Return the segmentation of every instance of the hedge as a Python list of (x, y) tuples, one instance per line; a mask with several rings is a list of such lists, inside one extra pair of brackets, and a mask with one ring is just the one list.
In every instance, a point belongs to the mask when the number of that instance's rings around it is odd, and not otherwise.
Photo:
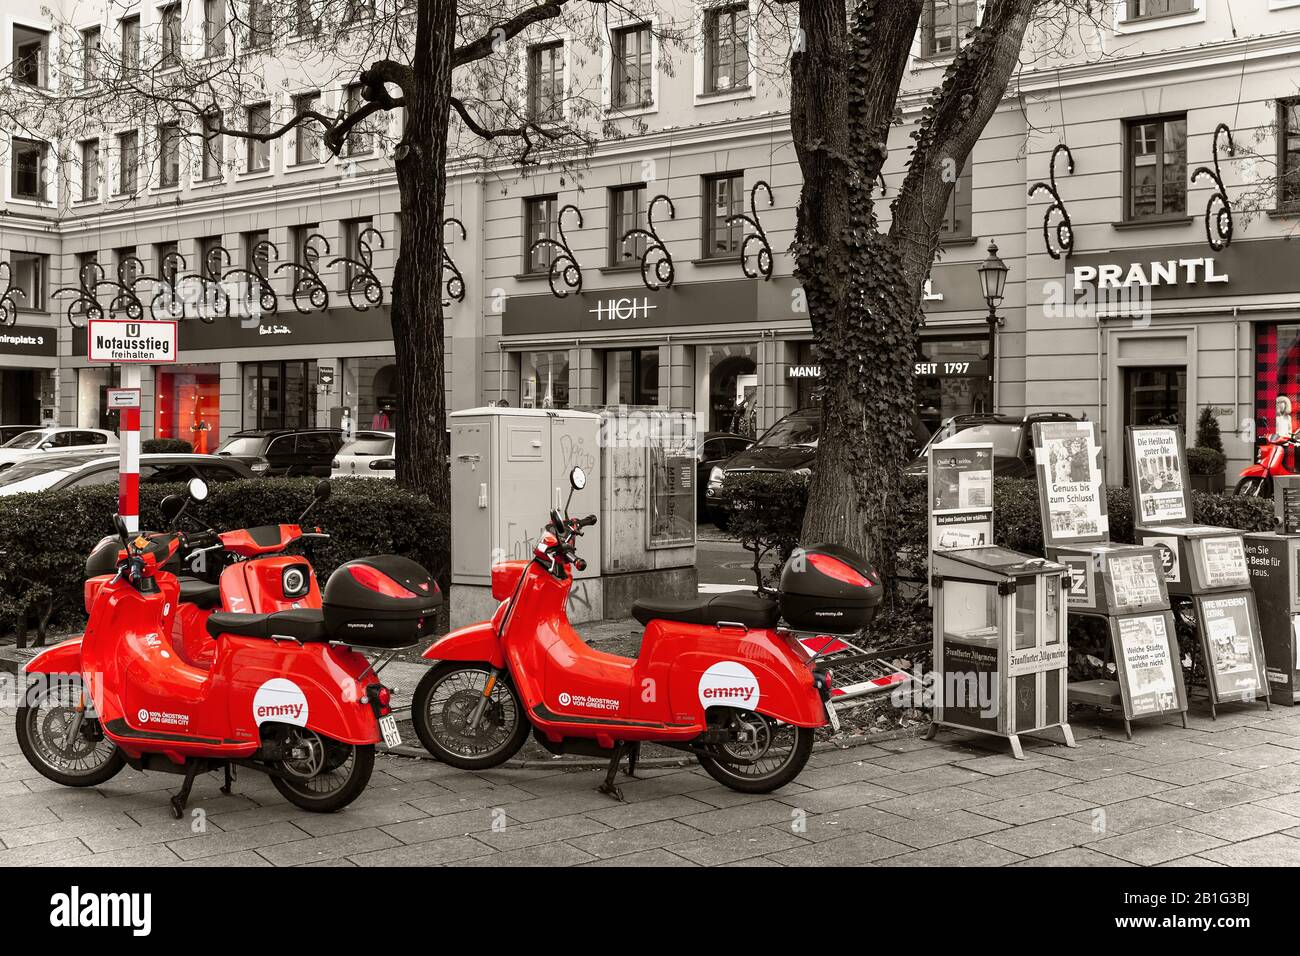
[(175, 438), (151, 438), (144, 440), (141, 444), (141, 452), (148, 454), (154, 453), (163, 454), (188, 454), (193, 453), (193, 447), (189, 441)]
[[(39, 492), (0, 497), (0, 627), (16, 628), (21, 646), (33, 620), (41, 640), (52, 618), (84, 618), (82, 587), (84, 559), (103, 536), (113, 533), (112, 518), (117, 502), (116, 484), (54, 492)], [(428, 498), (402, 489), (389, 479), (349, 478), (332, 481), (332, 496), (312, 510), (305, 523), (331, 534), (331, 540), (315, 546), (314, 565), (322, 583), (338, 565), (353, 558), (382, 553), (399, 553), (421, 563), (442, 581), (449, 569), (449, 526), (447, 516), (437, 513)], [(241, 527), (294, 522), (311, 499), (316, 479), (290, 478), (242, 480), (211, 485), (209, 500), (191, 504), (188, 511), (199, 523), (223, 531)], [(183, 486), (151, 485), (141, 487), (141, 526), (147, 530), (163, 527), (157, 506), (166, 494), (183, 493)]]

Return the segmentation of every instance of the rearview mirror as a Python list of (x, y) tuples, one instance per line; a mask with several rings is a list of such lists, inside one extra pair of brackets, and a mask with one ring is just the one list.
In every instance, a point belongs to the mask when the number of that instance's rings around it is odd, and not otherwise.
[(164, 522), (167, 526), (173, 525), (183, 512), (187, 504), (186, 499), (178, 495), (168, 495), (161, 502), (159, 506)]
[(330, 481), (325, 478), (315, 485), (313, 493), (315, 499), (321, 501), (327, 500), (331, 496), (332, 488)]
[(585, 471), (580, 467), (575, 466), (570, 473), (570, 477), (571, 485), (574, 490), (581, 490), (585, 487), (586, 481)]
[(209, 489), (207, 483), (203, 480), (199, 478), (193, 478), (188, 483), (187, 488), (189, 496), (193, 501), (200, 502), (206, 501), (209, 495)]

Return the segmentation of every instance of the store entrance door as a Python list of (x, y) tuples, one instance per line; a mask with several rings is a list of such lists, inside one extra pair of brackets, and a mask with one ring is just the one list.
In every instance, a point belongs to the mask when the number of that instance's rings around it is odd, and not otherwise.
[(0, 424), (23, 425), (40, 425), (40, 388), (39, 371), (31, 369), (0, 369)]
[[(1164, 424), (1186, 427), (1187, 375), (1185, 366), (1143, 366), (1124, 368), (1124, 426)], [(1122, 443), (1125, 456), (1124, 482), (1128, 483), (1128, 444), (1125, 439)]]

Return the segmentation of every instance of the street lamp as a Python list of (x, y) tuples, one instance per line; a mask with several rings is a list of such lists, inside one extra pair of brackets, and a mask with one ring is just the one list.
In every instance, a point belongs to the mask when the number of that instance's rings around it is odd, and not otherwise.
[(996, 337), (997, 329), (1004, 321), (997, 315), (997, 306), (1003, 301), (1008, 267), (998, 255), (998, 248), (995, 240), (988, 245), (988, 256), (977, 269), (984, 298), (988, 307), (988, 313), (986, 319), (988, 327), (988, 377), (990, 390), (989, 401), (996, 411), (995, 381), (996, 361)]

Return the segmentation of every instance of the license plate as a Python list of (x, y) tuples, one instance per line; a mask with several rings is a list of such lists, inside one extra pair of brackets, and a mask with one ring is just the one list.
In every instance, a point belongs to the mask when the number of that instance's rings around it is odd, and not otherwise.
[(379, 724), (385, 744), (389, 749), (399, 746), (402, 741), (395, 716), (390, 715), (379, 719)]

